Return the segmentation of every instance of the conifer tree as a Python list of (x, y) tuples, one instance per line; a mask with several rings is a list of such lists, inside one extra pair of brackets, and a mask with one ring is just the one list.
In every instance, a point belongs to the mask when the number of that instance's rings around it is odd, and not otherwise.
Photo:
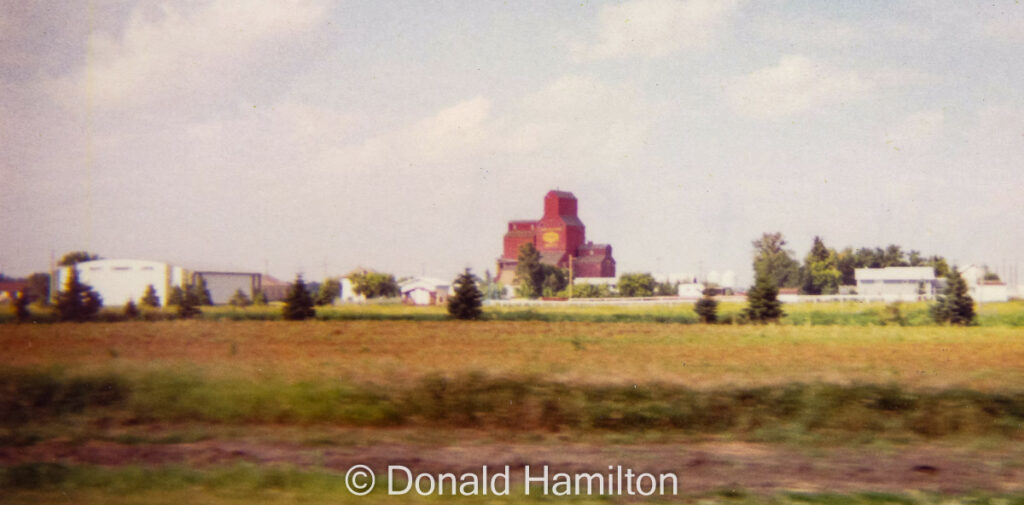
[(529, 298), (535, 298), (541, 295), (545, 278), (545, 273), (542, 265), (540, 261), (540, 255), (533, 243), (527, 243), (520, 246), (518, 254), (515, 279), (517, 284), (517, 293), (520, 297)]
[(197, 275), (190, 289), (194, 291), (199, 305), (209, 306), (213, 305), (211, 294), (208, 288), (205, 279), (202, 275)]
[(449, 298), (447, 308), (450, 315), (455, 318), (465, 320), (478, 319), (482, 314), (482, 303), (483, 295), (477, 285), (477, 279), (467, 267), (464, 272), (458, 276), (454, 282), (454, 295)]
[(260, 306), (267, 305), (268, 302), (265, 293), (261, 290), (256, 290), (253, 295), (252, 301), (254, 305)]
[(188, 286), (187, 288), (182, 290), (181, 299), (178, 305), (178, 314), (180, 318), (189, 319), (199, 315), (203, 312), (199, 309), (200, 301), (199, 295), (194, 286)]
[(955, 266), (947, 275), (947, 283), (942, 295), (937, 297), (937, 303), (931, 307), (931, 314), (934, 320), (939, 323), (946, 323), (954, 325), (971, 325), (975, 323), (974, 301), (969, 295), (966, 281), (962, 277)]
[(703, 296), (695, 303), (694, 310), (702, 323), (711, 324), (717, 322), (717, 307), (718, 303), (712, 296), (713, 290), (709, 288), (703, 291)]
[(126, 318), (131, 319), (135, 319), (139, 317), (140, 313), (138, 308), (132, 299), (129, 299), (126, 303), (123, 308), (123, 313)]
[(80, 282), (76, 268), (72, 267), (69, 270), (69, 277), (65, 285), (65, 290), (58, 292), (56, 307), (60, 321), (75, 321), (80, 322), (88, 320), (95, 316), (102, 306), (102, 297), (88, 285)]
[(285, 320), (302, 320), (314, 317), (316, 314), (312, 298), (307, 290), (301, 275), (297, 275), (295, 282), (290, 285), (283, 309), (283, 316)]
[(167, 306), (180, 306), (183, 300), (184, 296), (184, 290), (179, 286), (174, 286), (171, 291), (168, 295), (167, 302)]
[(756, 275), (755, 284), (750, 290), (747, 295), (748, 303), (745, 313), (751, 322), (765, 323), (772, 321), (777, 321), (785, 315), (781, 309), (781, 303), (777, 300), (778, 290), (771, 276), (766, 272), (761, 272)]
[(160, 300), (157, 294), (153, 285), (149, 284), (140, 300), (140, 304), (145, 307), (156, 308), (160, 306)]
[(251, 301), (241, 289), (237, 289), (228, 303), (234, 307), (241, 307), (243, 308), (251, 305)]

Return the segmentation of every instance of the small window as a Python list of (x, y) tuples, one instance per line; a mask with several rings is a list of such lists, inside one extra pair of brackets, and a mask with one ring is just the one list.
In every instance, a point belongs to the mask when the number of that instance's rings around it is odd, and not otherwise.
[(90, 271), (101, 271), (102, 269), (102, 267), (98, 267), (98, 266), (96, 267), (90, 267)]
[(142, 270), (145, 271), (150, 271), (154, 270), (154, 267), (150, 266), (149, 266), (142, 267)]
[(131, 267), (121, 266), (119, 267), (113, 267), (113, 270), (116, 271), (130, 271), (131, 269)]

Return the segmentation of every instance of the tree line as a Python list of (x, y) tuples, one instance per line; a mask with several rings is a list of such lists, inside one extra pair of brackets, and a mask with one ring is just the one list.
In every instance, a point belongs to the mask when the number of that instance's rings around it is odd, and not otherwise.
[(787, 248), (787, 243), (781, 232), (766, 233), (752, 242), (754, 250), (753, 268), (755, 275), (767, 275), (779, 288), (799, 288), (801, 294), (837, 294), (840, 286), (856, 285), (855, 270), (859, 268), (910, 267), (933, 267), (936, 277), (947, 277), (951, 269), (946, 259), (938, 255), (927, 256), (916, 250), (905, 251), (900, 245), (890, 244), (884, 248), (878, 247), (845, 248), (839, 249), (827, 247), (820, 236), (815, 236), (811, 248), (801, 262), (797, 261), (793, 251)]

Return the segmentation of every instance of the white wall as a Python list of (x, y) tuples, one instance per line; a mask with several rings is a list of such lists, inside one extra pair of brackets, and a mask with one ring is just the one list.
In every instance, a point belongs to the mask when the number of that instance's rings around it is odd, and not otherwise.
[[(79, 281), (92, 287), (102, 298), (105, 307), (115, 307), (123, 305), (130, 299), (138, 303), (142, 297), (148, 285), (153, 285), (162, 305), (166, 304), (168, 286), (180, 286), (185, 274), (182, 268), (172, 266), (162, 262), (139, 260), (111, 260), (85, 261), (76, 265), (79, 276)], [(70, 267), (63, 267), (58, 272), (57, 290), (63, 291), (70, 274)]]

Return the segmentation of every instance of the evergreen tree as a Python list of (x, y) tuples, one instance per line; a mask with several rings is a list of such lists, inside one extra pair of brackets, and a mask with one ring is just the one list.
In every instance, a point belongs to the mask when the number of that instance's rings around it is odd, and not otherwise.
[(158, 296), (153, 285), (149, 284), (140, 300), (140, 304), (145, 307), (156, 308), (160, 306), (160, 301)]
[(123, 308), (123, 313), (126, 318), (131, 319), (135, 319), (139, 317), (140, 313), (138, 308), (132, 299), (129, 299), (126, 303)]
[(265, 293), (261, 290), (255, 290), (252, 301), (254, 305), (260, 306), (267, 305), (268, 302)]
[(187, 286), (182, 292), (180, 303), (178, 305), (178, 314), (180, 318), (189, 319), (199, 315), (202, 313), (200, 307), (200, 296), (198, 291), (192, 286)]
[(69, 269), (69, 276), (64, 290), (58, 293), (56, 307), (60, 321), (75, 321), (80, 322), (88, 320), (94, 317), (102, 306), (102, 298), (88, 285), (80, 282), (76, 268), (72, 267)]
[(546, 277), (543, 267), (540, 261), (540, 255), (533, 243), (527, 243), (520, 246), (517, 261), (515, 280), (517, 284), (517, 295), (524, 298), (537, 298), (543, 293), (543, 284)]
[(712, 297), (713, 289), (704, 289), (702, 298), (695, 303), (694, 310), (702, 323), (710, 324), (717, 322), (717, 308), (718, 302)]
[(213, 305), (211, 294), (208, 288), (205, 279), (201, 275), (197, 275), (194, 279), (194, 281), (190, 288), (190, 289), (194, 291), (198, 302), (198, 305), (209, 306)]
[(27, 322), (30, 318), (29, 301), (30, 297), (26, 289), (22, 289), (15, 294), (14, 307), (15, 320), (19, 323)]
[(335, 299), (339, 296), (341, 287), (339, 282), (335, 279), (326, 279), (319, 289), (314, 303), (318, 306), (332, 305)]
[(243, 308), (249, 306), (252, 302), (241, 289), (237, 289), (229, 301), (230, 306)]
[(483, 295), (477, 285), (477, 279), (468, 268), (454, 280), (454, 295), (448, 299), (448, 312), (453, 318), (466, 320), (477, 319), (482, 315), (482, 303)]
[(972, 325), (975, 321), (974, 303), (968, 292), (967, 282), (960, 275), (955, 266), (947, 276), (947, 283), (942, 295), (937, 297), (937, 303), (931, 307), (931, 314), (934, 320), (939, 323), (946, 323), (954, 325)]
[(312, 298), (307, 290), (301, 275), (297, 275), (295, 282), (290, 285), (283, 309), (283, 316), (285, 320), (303, 320), (309, 318), (315, 317), (316, 314)]
[(755, 284), (748, 293), (748, 306), (744, 311), (750, 321), (762, 323), (773, 321), (777, 321), (785, 315), (781, 309), (781, 303), (777, 300), (778, 290), (771, 277), (766, 273), (761, 273), (756, 276)]
[(168, 296), (167, 301), (167, 306), (179, 306), (182, 304), (184, 297), (184, 290), (179, 286), (174, 286)]

